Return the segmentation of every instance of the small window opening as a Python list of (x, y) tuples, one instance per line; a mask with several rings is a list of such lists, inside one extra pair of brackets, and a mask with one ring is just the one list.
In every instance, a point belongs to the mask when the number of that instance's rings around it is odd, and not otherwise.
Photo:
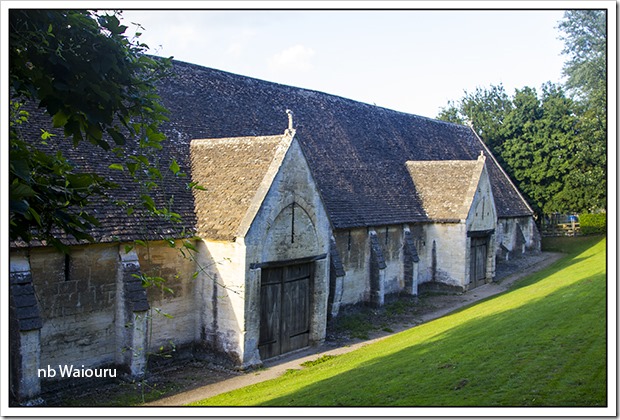
[(292, 210), (291, 229), (291, 243), (294, 243), (295, 241), (295, 202), (293, 202), (292, 205)]
[(70, 281), (70, 271), (71, 261), (70, 256), (69, 254), (65, 254), (64, 261), (64, 275), (65, 281)]

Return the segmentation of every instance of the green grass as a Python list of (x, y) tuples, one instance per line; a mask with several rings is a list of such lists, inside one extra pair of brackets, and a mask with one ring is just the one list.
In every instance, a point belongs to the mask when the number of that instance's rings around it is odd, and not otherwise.
[(191, 405), (258, 406), (542, 406), (605, 406), (607, 402), (606, 333), (606, 240), (599, 238), (572, 238), (567, 242), (545, 244), (547, 248), (562, 249), (570, 253), (547, 269), (526, 278), (509, 291), (434, 321), (416, 327), (355, 351), (316, 363), (274, 379), (197, 402)]
[(338, 356), (333, 355), (325, 354), (314, 360), (308, 361), (301, 363), (301, 366), (305, 367), (309, 367), (318, 365), (325, 362), (333, 359)]

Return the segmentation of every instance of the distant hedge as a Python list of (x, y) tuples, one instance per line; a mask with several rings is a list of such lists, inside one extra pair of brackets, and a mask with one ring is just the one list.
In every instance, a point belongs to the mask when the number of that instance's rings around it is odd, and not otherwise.
[(581, 234), (587, 235), (590, 234), (595, 234), (606, 233), (606, 213), (601, 213), (597, 214), (583, 214), (579, 215), (580, 228)]

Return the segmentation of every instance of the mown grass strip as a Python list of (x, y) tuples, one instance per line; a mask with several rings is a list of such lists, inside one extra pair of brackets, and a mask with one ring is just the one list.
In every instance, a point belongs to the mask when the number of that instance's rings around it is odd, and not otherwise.
[(563, 245), (570, 254), (550, 267), (518, 283), (514, 289), (445, 317), (408, 330), (357, 350), (287, 374), (281, 377), (193, 403), (202, 406), (419, 406), (606, 406), (606, 283), (605, 238), (578, 239)]

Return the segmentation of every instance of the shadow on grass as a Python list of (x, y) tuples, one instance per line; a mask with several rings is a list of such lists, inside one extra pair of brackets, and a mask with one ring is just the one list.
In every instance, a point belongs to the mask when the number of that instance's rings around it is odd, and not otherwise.
[[(457, 327), (448, 329), (429, 340), (405, 347), (387, 356), (371, 358), (352, 369), (315, 383), (284, 396), (266, 401), (259, 405), (278, 406), (570, 406), (606, 406), (605, 294), (604, 290), (605, 274), (599, 274), (556, 290), (550, 294), (519, 307), (466, 322)], [(386, 346), (402, 347), (408, 339), (415, 340), (413, 329), (382, 342)], [(344, 360), (329, 361), (334, 369)]]
[[(605, 253), (593, 246), (584, 252), (567, 257), (520, 283), (516, 288), (478, 303), (445, 317), (392, 336), (377, 343), (321, 364), (324, 379), (312, 382), (312, 369), (294, 372), (284, 381), (259, 384), (254, 387), (258, 394), (284, 392), (282, 396), (264, 400), (257, 404), (274, 406), (602, 406), (606, 404), (606, 287)], [(598, 261), (588, 262), (594, 255)], [(302, 387), (302, 382), (313, 383)], [(281, 392), (282, 385), (289, 387)]]

